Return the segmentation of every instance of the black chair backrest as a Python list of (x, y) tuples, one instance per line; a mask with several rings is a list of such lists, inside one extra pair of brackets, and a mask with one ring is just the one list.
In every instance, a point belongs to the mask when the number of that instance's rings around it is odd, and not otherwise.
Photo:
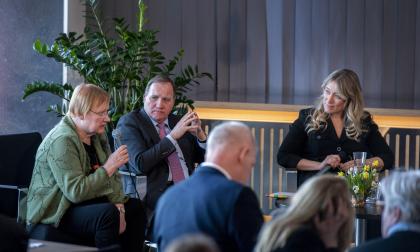
[(0, 213), (1, 213), (13, 218), (17, 217), (19, 194), (18, 188), (25, 188), (29, 187), (32, 175), (37, 150), (42, 140), (42, 136), (38, 132), (29, 133), (8, 135), (0, 135), (0, 193)]
[(20, 187), (29, 187), (34, 166), (36, 152), (42, 140), (42, 136), (37, 132), (33, 132), (31, 133), (5, 135), (1, 135), (0, 138), (0, 184), (5, 185), (12, 185)]

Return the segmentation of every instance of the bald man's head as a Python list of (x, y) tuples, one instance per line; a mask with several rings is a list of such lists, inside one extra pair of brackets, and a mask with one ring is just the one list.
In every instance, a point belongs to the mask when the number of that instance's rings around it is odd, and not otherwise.
[(206, 161), (215, 163), (223, 168), (231, 175), (233, 179), (246, 184), (255, 162), (255, 145), (254, 138), (251, 131), (248, 126), (240, 122), (225, 122), (212, 129), (207, 142)]

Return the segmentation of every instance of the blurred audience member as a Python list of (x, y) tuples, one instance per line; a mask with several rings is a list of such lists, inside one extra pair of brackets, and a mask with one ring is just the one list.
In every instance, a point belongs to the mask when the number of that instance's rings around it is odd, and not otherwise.
[(117, 171), (119, 167), (127, 163), (129, 158), (126, 145), (122, 146), (111, 154), (105, 128), (110, 119), (108, 115), (109, 99), (107, 92), (92, 84), (81, 84), (75, 88), (69, 106), (69, 112), (46, 136), (38, 149), (33, 173), (28, 195), (28, 204), (27, 217), (28, 225), (32, 228), (39, 223), (51, 225), (61, 231), (75, 237), (94, 240), (97, 247), (101, 248), (120, 243), (123, 251), (139, 251), (144, 243), (145, 213), (140, 201), (136, 199), (130, 199), (124, 195), (121, 181)]
[(260, 238), (256, 247), (256, 252), (269, 252), (273, 251), (278, 252), (311, 251), (315, 252), (330, 251), (345, 251), (350, 245), (353, 233), (354, 210), (351, 204), (351, 198), (347, 183), (343, 178), (332, 175), (325, 175), (312, 178), (305, 182), (292, 199), (291, 204), (287, 209), (284, 214), (275, 218), (264, 227), (260, 235)]
[(245, 124), (237, 122), (226, 122), (217, 126), (212, 130), (207, 143), (206, 161), (201, 165), (189, 179), (170, 188), (160, 199), (157, 206), (155, 224), (153, 231), (153, 237), (160, 250), (164, 251), (170, 242), (186, 234), (203, 233), (213, 238), (221, 251), (252, 251), (256, 241), (258, 233), (263, 222), (262, 214), (255, 193), (246, 185), (251, 174), (256, 158), (256, 152), (254, 139), (250, 130)]
[(385, 207), (382, 214), (382, 234), (383, 238), (369, 241), (353, 249), (352, 252), (377, 251), (385, 252), (390, 251), (420, 251), (420, 171), (409, 171), (407, 172), (395, 172), (381, 181), (381, 188), (385, 203)]
[(165, 252), (221, 252), (218, 248), (216, 243), (209, 237), (205, 235), (201, 234), (188, 234), (178, 238), (169, 244)]

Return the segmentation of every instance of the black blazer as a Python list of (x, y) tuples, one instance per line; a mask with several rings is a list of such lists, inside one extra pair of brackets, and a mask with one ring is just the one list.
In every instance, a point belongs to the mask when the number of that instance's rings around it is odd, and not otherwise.
[[(279, 149), (277, 156), (278, 162), (281, 166), (288, 168), (295, 168), (301, 159), (305, 159), (322, 162), (327, 155), (334, 154), (341, 155), (343, 163), (352, 159), (352, 153), (358, 151), (363, 151), (367, 152), (367, 158), (377, 156), (384, 160), (384, 169), (393, 169), (394, 155), (387, 144), (385, 140), (380, 133), (377, 126), (373, 121), (368, 111), (366, 117), (362, 123), (368, 132), (363, 133), (359, 141), (352, 140), (347, 137), (344, 130), (339, 138), (338, 138), (331, 120), (327, 119), (327, 126), (325, 130), (312, 131), (308, 135), (306, 128), (309, 121), (309, 116), (312, 114), (313, 108), (300, 110), (298, 119), (291, 125), (288, 133)], [(298, 171), (298, 185), (302, 184), (306, 179), (317, 173), (317, 171)]]
[(418, 252), (420, 251), (420, 233), (411, 231), (400, 231), (393, 234), (386, 238), (382, 239), (377, 239), (369, 241), (357, 247), (353, 248), (350, 252), (373, 252), (377, 251), (384, 252), (407, 251), (413, 252), (417, 251)]
[(258, 233), (263, 222), (262, 214), (255, 193), (248, 187), (234, 181), (228, 179), (219, 171), (214, 168), (200, 166), (197, 170), (189, 179), (170, 188), (159, 200), (156, 210), (155, 220), (153, 234), (154, 241), (158, 244), (159, 251), (165, 251), (165, 249), (170, 242), (186, 234), (195, 233), (203, 233), (213, 238), (218, 245), (221, 251), (233, 252), (237, 251), (252, 252), (256, 242)]
[[(117, 127), (121, 133), (121, 143), (127, 145), (130, 159), (128, 165), (121, 168), (121, 170), (133, 172), (139, 175), (147, 176), (147, 193), (144, 201), (145, 201), (148, 212), (153, 211), (158, 198), (161, 196), (168, 186), (169, 167), (166, 158), (177, 149), (167, 137), (161, 140), (155, 127), (145, 111), (143, 110), (136, 110), (127, 114), (120, 118)], [(196, 138), (188, 132), (177, 141), (182, 151), (189, 173), (192, 174), (196, 163), (201, 163), (204, 159), (205, 150), (199, 146)], [(135, 189), (129, 176), (123, 176), (125, 193), (135, 198)], [(172, 129), (181, 118), (170, 114), (168, 118), (169, 127)]]

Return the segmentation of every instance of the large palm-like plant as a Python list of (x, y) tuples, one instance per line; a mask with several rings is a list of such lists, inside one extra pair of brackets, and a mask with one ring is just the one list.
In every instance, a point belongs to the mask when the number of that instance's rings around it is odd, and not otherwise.
[[(199, 84), (198, 79), (205, 77), (212, 78), (209, 73), (199, 72), (198, 67), (185, 66), (178, 74), (174, 74), (175, 68), (183, 55), (183, 49), (179, 50), (173, 58), (168, 60), (154, 48), (157, 44), (156, 35), (158, 31), (143, 29), (145, 11), (147, 6), (140, 0), (138, 6), (139, 10), (138, 19), (138, 31), (130, 31), (123, 18), (114, 18), (116, 36), (113, 38), (104, 32), (103, 24), (98, 15), (99, 0), (87, 0), (86, 4), (89, 18), (93, 19), (93, 27), (87, 26), (83, 35), (72, 32), (68, 34), (61, 33), (50, 46), (38, 40), (34, 42), (33, 47), (35, 51), (58, 62), (63, 63), (71, 69), (77, 72), (89, 83), (96, 84), (108, 92), (111, 98), (110, 107), (111, 125), (112, 129), (122, 115), (135, 109), (142, 107), (144, 90), (148, 81), (157, 74), (165, 74), (173, 77), (176, 88), (176, 109), (178, 113), (184, 113), (188, 107), (193, 107), (193, 101), (184, 95), (191, 86)], [(42, 81), (34, 81), (25, 87), (23, 99), (36, 92), (46, 91), (57, 95), (66, 101), (70, 100), (74, 87), (68, 83), (57, 83)], [(48, 111), (54, 112), (61, 117), (67, 110), (65, 105), (56, 104), (49, 106)]]

